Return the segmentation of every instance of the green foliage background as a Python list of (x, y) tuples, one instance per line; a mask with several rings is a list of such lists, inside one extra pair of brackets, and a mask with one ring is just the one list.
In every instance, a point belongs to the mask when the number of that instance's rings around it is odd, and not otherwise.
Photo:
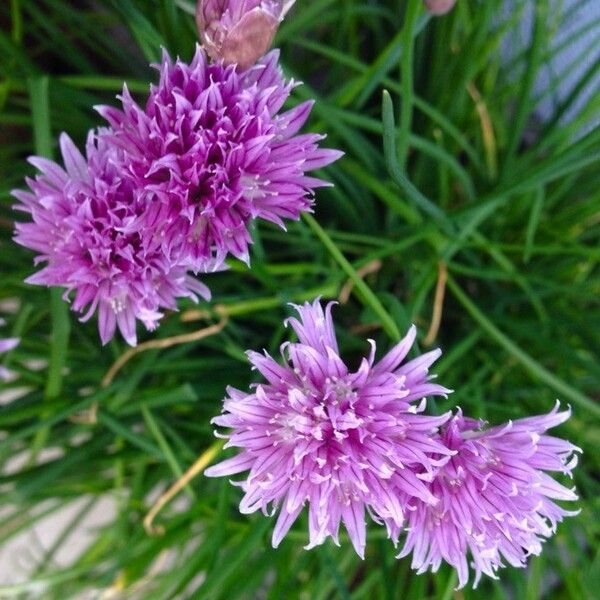
[[(89, 128), (101, 123), (91, 106), (114, 101), (124, 79), (140, 99), (156, 76), (146, 63), (158, 60), (161, 46), (189, 60), (196, 40), (190, 0), (11, 0), (0, 7), (0, 300), (19, 299), (1, 334), (22, 336), (22, 344), (1, 361), (19, 375), (4, 391), (26, 387), (26, 393), (0, 406), (0, 545), (77, 499), (87, 500), (56, 543), (41, 554), (27, 583), (0, 587), (0, 597), (45, 598), (295, 598), (470, 599), (597, 598), (594, 576), (600, 574), (598, 478), (600, 426), (599, 306), (600, 130), (590, 126), (600, 112), (600, 94), (592, 95), (566, 124), (560, 117), (573, 109), (600, 64), (587, 64), (580, 82), (545, 124), (537, 120), (534, 82), (552, 56), (586, 32), (594, 31), (593, 43), (576, 58), (583, 65), (600, 41), (600, 22), (588, 20), (559, 47), (552, 44), (562, 20), (559, 1), (536, 0), (532, 32), (523, 31), (522, 18), (531, 2), (520, 0), (508, 14), (499, 0), (460, 0), (452, 15), (437, 19), (428, 18), (419, 0), (299, 0), (277, 37), (286, 74), (304, 82), (292, 99), (317, 98), (309, 128), (328, 133), (328, 146), (342, 148), (347, 156), (324, 173), (336, 186), (318, 193), (315, 217), (291, 224), (287, 233), (262, 223), (254, 232), (252, 270), (232, 261), (230, 272), (207, 277), (215, 301), (231, 315), (223, 332), (200, 341), (142, 353), (132, 358), (104, 390), (100, 381), (127, 346), (118, 338), (102, 349), (94, 322), (82, 325), (54, 292), (22, 283), (33, 270), (31, 253), (12, 244), (11, 190), (34, 172), (24, 159), (33, 152), (57, 155), (56, 138), (64, 129), (81, 145)], [(219, 411), (226, 385), (247, 386), (253, 377), (243, 353), (248, 348), (275, 351), (288, 334), (281, 323), (290, 310), (286, 303), (321, 296), (335, 298), (348, 280), (356, 282), (350, 300), (335, 310), (341, 347), (351, 363), (366, 351), (365, 335), (376, 339), (381, 353), (414, 321), (423, 336), (429, 327), (440, 260), (447, 265), (449, 276), (438, 342), (445, 352), (436, 369), (441, 381), (456, 392), (430, 409), (438, 412), (459, 404), (468, 414), (497, 421), (548, 411), (557, 397), (573, 406), (574, 416), (559, 432), (585, 450), (574, 479), (581, 495), (581, 515), (565, 523), (527, 570), (504, 569), (500, 581), (484, 580), (478, 590), (453, 591), (455, 580), (449, 569), (416, 577), (407, 560), (397, 561), (381, 529), (370, 527), (366, 561), (358, 560), (347, 539), (306, 553), (307, 523), (301, 519), (276, 552), (269, 544), (272, 519), (238, 514), (239, 490), (222, 481), (198, 477), (157, 517), (165, 535), (148, 536), (141, 523), (156, 496), (180, 476), (214, 441), (209, 419)], [(92, 542), (71, 566), (56, 565), (55, 553), (79, 533), (86, 512), (105, 494), (114, 498), (119, 510), (109, 524), (94, 531)], [(151, 339), (193, 332), (208, 321), (183, 322), (180, 313), (168, 315)], [(529, 32), (533, 40), (508, 63), (502, 62), (502, 43), (513, 44)], [(98, 404), (97, 423), (77, 423), (71, 418)], [(382, 268), (361, 280), (356, 271), (378, 259)], [(559, 73), (543, 97), (555, 97)], [(200, 306), (217, 323), (214, 304)], [(581, 11), (594, 0), (581, 0)]]

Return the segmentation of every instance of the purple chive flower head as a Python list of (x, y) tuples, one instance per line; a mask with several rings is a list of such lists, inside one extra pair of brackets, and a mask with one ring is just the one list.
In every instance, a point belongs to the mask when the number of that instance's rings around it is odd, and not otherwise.
[(199, 0), (197, 5), (196, 20), (201, 41), (208, 55), (214, 60), (228, 65), (232, 64), (243, 70), (253, 65), (268, 51), (271, 46), (280, 22), (296, 0)]
[[(20, 338), (16, 338), (0, 338), (0, 355), (4, 353), (8, 352), (18, 346), (20, 342)], [(4, 367), (0, 364), (0, 381), (7, 381), (10, 377), (10, 372)], [(0, 317), (0, 326), (3, 326), (6, 322)]]
[(16, 347), (20, 342), (19, 338), (0, 338), (0, 354), (8, 352)]
[[(0, 354), (8, 352), (16, 347), (20, 342), (20, 338), (0, 338)], [(0, 326), (6, 325), (4, 319), (0, 318)]]
[(528, 556), (540, 554), (542, 542), (553, 534), (563, 517), (578, 514), (562, 509), (553, 500), (573, 501), (577, 499), (575, 492), (554, 480), (547, 472), (569, 474), (576, 465), (578, 448), (566, 441), (545, 434), (547, 430), (566, 421), (570, 415), (570, 410), (558, 412), (558, 403), (549, 414), (512, 421), (502, 426), (482, 430), (482, 423), (462, 416), (461, 411), (442, 428), (441, 440), (448, 448), (457, 452), (439, 470), (429, 486), (431, 494), (440, 499), (437, 505), (426, 504), (419, 499), (411, 500), (412, 507), (408, 514), (408, 532), (405, 545), (398, 557), (403, 557), (412, 552), (412, 567), (422, 573), (429, 569), (435, 572), (444, 561), (457, 569), (460, 588), (467, 584), (469, 575), (468, 554), (475, 572), (474, 588), (483, 574), (496, 578), (496, 572), (505, 562), (515, 567), (525, 567)]
[(323, 309), (318, 301), (295, 307), (300, 317), (287, 320), (298, 337), (298, 342), (283, 344), (281, 348), (284, 364), (280, 364), (267, 354), (248, 352), (250, 361), (266, 380), (249, 393), (230, 388), (224, 404), (224, 413), (213, 420), (214, 424), (231, 429), (227, 446), (240, 448), (239, 454), (208, 469), (207, 476), (224, 476), (250, 471), (241, 486), (245, 494), (240, 505), (241, 512), (250, 513), (259, 509), (280, 511), (271, 541), (276, 548), (307, 503), (309, 526), (309, 549), (320, 544), (330, 535), (337, 544), (340, 524), (344, 525), (358, 554), (363, 558), (366, 541), (366, 510), (377, 521), (387, 523), (390, 536), (396, 539), (403, 522), (405, 509), (400, 497), (417, 498), (426, 505), (434, 505), (437, 501), (424, 483), (452, 452), (430, 436), (450, 416), (428, 417), (419, 414), (425, 407), (424, 396), (445, 394), (450, 390), (429, 381), (428, 369), (440, 353), (435, 350), (402, 364), (415, 339), (415, 328), (411, 328), (406, 337), (378, 362), (374, 360), (375, 344), (371, 341), (371, 352), (354, 372), (340, 359), (331, 313), (332, 302)]
[(100, 107), (100, 111), (115, 130), (109, 139), (123, 148), (127, 155), (128, 169), (135, 189), (143, 191), (147, 206), (145, 215), (146, 225), (160, 235), (162, 250), (167, 256), (175, 252), (193, 268), (200, 268), (208, 259), (220, 262), (229, 254), (248, 262), (249, 226), (254, 219), (264, 219), (284, 227), (284, 219), (298, 219), (301, 212), (310, 210), (314, 188), (327, 185), (324, 181), (307, 176), (306, 172), (327, 165), (340, 157), (341, 152), (317, 148), (322, 136), (315, 134), (295, 135), (308, 117), (313, 102), (306, 102), (286, 112), (278, 114), (294, 84), (284, 82), (277, 62), (278, 54), (275, 50), (249, 71), (239, 73), (232, 67), (207, 63), (204, 52), (198, 47), (191, 64), (172, 60), (164, 53), (159, 86), (153, 87), (144, 109), (135, 103), (125, 87), (122, 98), (123, 111), (108, 107)]
[(30, 214), (31, 222), (17, 224), (15, 240), (20, 244), (37, 252), (36, 264), (45, 263), (45, 267), (28, 279), (29, 283), (66, 288), (65, 297), (73, 294), (72, 309), (86, 313), (81, 320), (88, 320), (97, 309), (100, 336), (104, 344), (110, 339), (118, 327), (126, 341), (133, 346), (136, 342), (136, 318), (151, 331), (162, 316), (161, 309), (176, 309), (176, 298), (184, 296), (196, 299), (198, 295), (208, 299), (210, 294), (206, 286), (187, 274), (186, 268), (163, 251), (160, 238), (155, 231), (144, 226), (144, 216), (148, 209), (145, 199), (123, 168), (123, 151), (109, 142), (105, 131), (100, 131), (98, 137), (91, 132), (88, 136), (85, 159), (66, 134), (61, 135), (60, 144), (65, 168), (45, 158), (34, 157), (29, 160), (41, 173), (34, 179), (26, 179), (31, 192), (17, 190), (12, 193), (21, 203), (14, 208)]

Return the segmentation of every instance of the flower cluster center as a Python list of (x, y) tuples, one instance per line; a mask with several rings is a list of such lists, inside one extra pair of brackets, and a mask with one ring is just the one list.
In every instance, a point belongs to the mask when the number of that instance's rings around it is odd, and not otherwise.
[(278, 433), (285, 440), (297, 440), (299, 436), (306, 440), (310, 439), (322, 442), (326, 445), (333, 443), (342, 443), (364, 424), (364, 420), (357, 412), (357, 404), (359, 397), (349, 381), (343, 378), (327, 377), (323, 386), (318, 390), (306, 382), (302, 388), (295, 388), (289, 393), (288, 402), (291, 410), (282, 415), (277, 415), (273, 422), (279, 426)]

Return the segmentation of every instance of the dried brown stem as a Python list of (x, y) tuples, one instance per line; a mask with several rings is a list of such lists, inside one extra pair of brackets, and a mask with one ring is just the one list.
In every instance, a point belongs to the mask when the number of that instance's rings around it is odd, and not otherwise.
[[(216, 334), (222, 330), (228, 321), (228, 317), (223, 314), (221, 320), (217, 323), (208, 327), (189, 333), (161, 339), (147, 341), (134, 348), (130, 348), (121, 355), (110, 368), (104, 377), (101, 382), (101, 387), (105, 388), (109, 386), (123, 366), (136, 355), (142, 352), (153, 349), (162, 349), (185, 343), (197, 341)], [(70, 417), (70, 421), (74, 423), (93, 425), (97, 423), (98, 402), (94, 402), (89, 409)], [(210, 315), (207, 312), (203, 317), (207, 319)]]
[(495, 179), (497, 175), (497, 149), (495, 136), (492, 121), (487, 106), (480, 93), (472, 82), (468, 82), (466, 86), (467, 91), (475, 103), (480, 120), (484, 145), (486, 152), (486, 160), (489, 173), (491, 178)]
[(190, 333), (177, 335), (172, 337), (147, 341), (133, 348), (130, 348), (118, 358), (108, 371), (102, 381), (102, 387), (106, 387), (110, 385), (116, 375), (127, 362), (133, 357), (142, 352), (154, 349), (163, 349), (185, 343), (189, 343), (203, 339), (219, 333), (225, 326), (228, 320), (228, 316), (223, 316), (219, 322), (208, 327)]
[(200, 455), (187, 471), (165, 492), (158, 499), (146, 515), (143, 521), (143, 525), (146, 531), (150, 535), (164, 535), (164, 527), (160, 526), (154, 527), (153, 522), (155, 518), (165, 505), (169, 503), (190, 481), (198, 475), (211, 463), (221, 450), (224, 444), (224, 440), (218, 440)]
[(435, 293), (434, 303), (431, 322), (428, 332), (423, 342), (423, 346), (427, 347), (433, 344), (437, 336), (441, 322), (447, 278), (447, 267), (444, 261), (440, 261), (438, 264), (438, 278)]
[[(374, 273), (380, 270), (382, 266), (382, 262), (378, 259), (375, 259), (364, 265), (356, 271), (358, 276), (362, 278), (372, 273)], [(354, 287), (354, 283), (352, 280), (348, 280), (341, 289), (339, 296), (339, 300), (341, 304), (345, 304), (348, 301)]]

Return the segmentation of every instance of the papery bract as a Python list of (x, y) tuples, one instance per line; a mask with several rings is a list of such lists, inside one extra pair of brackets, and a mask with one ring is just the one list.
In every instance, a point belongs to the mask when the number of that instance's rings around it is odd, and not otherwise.
[(212, 59), (228, 65), (232, 64), (243, 70), (252, 66), (270, 49), (279, 24), (295, 0), (198, 0), (196, 14), (196, 22), (203, 47)]
[(457, 0), (424, 0), (425, 7), (432, 15), (436, 16), (440, 16), (446, 14), (451, 11), (454, 7)]

